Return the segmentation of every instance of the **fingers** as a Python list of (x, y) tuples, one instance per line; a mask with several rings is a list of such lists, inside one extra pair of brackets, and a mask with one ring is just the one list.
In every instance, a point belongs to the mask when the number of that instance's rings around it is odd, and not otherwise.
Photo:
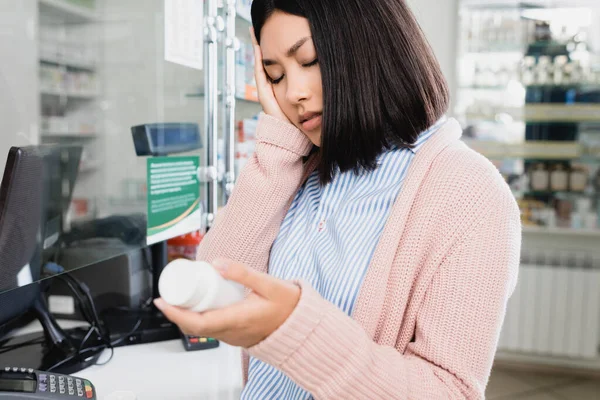
[(262, 55), (260, 47), (256, 39), (253, 28), (251, 26), (250, 31), (253, 46), (255, 61), (254, 65), (255, 69), (255, 78), (257, 82), (258, 89), (264, 88), (268, 83), (265, 72), (263, 66), (262, 59)]
[(252, 42), (253, 45), (258, 45), (256, 37), (254, 31), (253, 27), (250, 27), (249, 29)]
[(185, 333), (190, 333), (195, 332), (198, 327), (202, 325), (202, 320), (203, 316), (201, 314), (193, 312), (177, 307), (172, 306), (167, 303), (161, 298), (156, 298), (154, 303), (159, 310), (164, 314), (166, 318), (177, 325)]
[(165, 316), (169, 320), (177, 325), (185, 334), (216, 337), (221, 333), (235, 330), (246, 317), (245, 307), (241, 306), (234, 306), (212, 311), (208, 311), (203, 313), (198, 313), (172, 306), (166, 303), (162, 298), (157, 298), (154, 302), (157, 307)]
[(221, 273), (224, 278), (241, 284), (249, 288), (262, 297), (271, 300), (278, 300), (284, 292), (288, 290), (291, 284), (267, 274), (261, 273), (254, 270), (243, 264), (225, 259), (218, 259), (212, 263)]

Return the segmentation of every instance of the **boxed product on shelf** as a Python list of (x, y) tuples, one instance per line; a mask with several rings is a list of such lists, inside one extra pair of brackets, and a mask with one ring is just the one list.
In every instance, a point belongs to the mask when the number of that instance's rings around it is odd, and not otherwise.
[(40, 65), (40, 86), (42, 91), (59, 92), (66, 92), (66, 94), (76, 94), (93, 95), (97, 90), (97, 80), (94, 73), (83, 71), (68, 71), (58, 66), (44, 65)]
[(235, 148), (235, 175), (239, 177), (239, 173), (243, 168), (254, 152), (256, 141), (256, 130), (258, 121), (255, 117), (251, 119), (244, 119), (238, 122), (238, 133)]
[(236, 53), (236, 97), (258, 102), (258, 96), (254, 74), (254, 56), (252, 44), (240, 42), (240, 47)]
[(67, 218), (68, 221), (73, 222), (89, 220), (95, 217), (96, 211), (96, 204), (94, 199), (90, 198), (78, 197), (74, 197), (71, 202), (71, 204), (68, 211)]
[(40, 58), (43, 61), (51, 62), (75, 68), (93, 68), (97, 61), (94, 49), (89, 44), (85, 43), (46, 40), (42, 39), (39, 50)]
[(39, 70), (40, 86), (42, 90), (49, 91), (55, 91), (57, 92), (65, 89), (64, 88), (65, 76), (66, 72), (55, 66), (41, 65)]
[(81, 72), (68, 72), (66, 75), (66, 90), (73, 93), (94, 94), (97, 90), (97, 84), (95, 75), (91, 73), (87, 72), (79, 71)]
[(43, 116), (41, 119), (41, 132), (49, 134), (66, 134), (75, 135), (79, 134), (82, 135), (95, 133), (96, 129), (95, 124), (92, 119), (83, 117), (75, 118), (60, 116)]
[(195, 260), (199, 246), (203, 238), (202, 232), (198, 231), (193, 232), (169, 239), (167, 242), (168, 262), (182, 258), (191, 260)]
[(70, 34), (59, 26), (49, 25), (41, 25), (39, 33), (39, 55), (41, 60), (51, 62), (62, 64), (72, 67), (78, 67), (91, 68), (97, 61), (97, 47), (93, 42), (83, 39), (79, 32)]
[(462, 34), (465, 38), (464, 44), (467, 52), (489, 52), (493, 51), (500, 52), (520, 50), (520, 46), (522, 31), (521, 17), (518, 10), (509, 10), (505, 11), (497, 10), (492, 11), (488, 10), (471, 10), (469, 13), (463, 12), (461, 16), (464, 21), (464, 29)]
[(60, 133), (69, 132), (69, 120), (63, 117), (47, 116), (49, 117), (42, 117), (41, 122), (41, 128), (42, 132), (47, 133)]

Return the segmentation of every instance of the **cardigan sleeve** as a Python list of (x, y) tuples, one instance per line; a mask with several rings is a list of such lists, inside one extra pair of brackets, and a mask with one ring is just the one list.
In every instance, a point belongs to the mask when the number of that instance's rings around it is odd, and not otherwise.
[(270, 249), (275, 239), (289, 203), (298, 189), (304, 173), (304, 158), (313, 146), (309, 139), (293, 125), (262, 113), (257, 127), (257, 142), (254, 154), (242, 171), (226, 207), (219, 212), (214, 224), (200, 244), (196, 259), (211, 262), (216, 258), (224, 257), (238, 261), (258, 270), (265, 271), (268, 263)]
[(318, 399), (483, 399), (494, 356), (507, 302), (516, 284), (520, 250), (520, 216), (514, 200), (508, 191), (500, 194), (488, 207), (482, 207), (481, 213), (459, 243), (453, 247), (441, 263), (429, 284), (425, 297), (417, 316), (415, 338), (402, 353), (396, 349), (375, 343), (357, 322), (322, 297), (304, 282), (298, 282), (302, 289), (301, 298), (295, 310), (280, 328), (262, 342), (247, 350), (251, 355), (278, 368)]

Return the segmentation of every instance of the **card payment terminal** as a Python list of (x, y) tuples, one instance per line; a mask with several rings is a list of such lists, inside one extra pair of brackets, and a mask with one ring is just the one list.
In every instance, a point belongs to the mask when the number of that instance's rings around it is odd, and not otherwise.
[(76, 377), (31, 369), (14, 367), (7, 367), (0, 370), (0, 400), (44, 399), (48, 400), (89, 399), (96, 400), (96, 395), (94, 386), (88, 380)]

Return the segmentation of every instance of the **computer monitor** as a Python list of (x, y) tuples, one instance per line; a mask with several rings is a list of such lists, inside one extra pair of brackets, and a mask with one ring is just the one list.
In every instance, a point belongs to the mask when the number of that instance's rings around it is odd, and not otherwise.
[(0, 292), (20, 287), (38, 280), (42, 277), (42, 266), (53, 258), (60, 246), (60, 239), (64, 232), (64, 221), (71, 199), (78, 171), (82, 148), (78, 146), (47, 145), (42, 146), (14, 147), (10, 149), (3, 179), (0, 188)]
[[(0, 190), (0, 286), (4, 291), (0, 296), (0, 338), (30, 319), (20, 317), (35, 315), (40, 321), (44, 329), (45, 342), (33, 361), (17, 356), (16, 361), (33, 368), (47, 369), (51, 366), (60, 365), (64, 368), (80, 369), (81, 360), (74, 358), (72, 363), (58, 364), (61, 360), (69, 359), (78, 354), (79, 343), (68, 336), (58, 325), (50, 313), (42, 293), (42, 284), (38, 281), (42, 276), (43, 267), (53, 252), (53, 248), (58, 245), (63, 226), (62, 221), (70, 200), (81, 153), (81, 148), (70, 146), (32, 146), (11, 148)], [(3, 355), (5, 362), (10, 356)], [(40, 361), (39, 352), (43, 356)]]
[[(43, 158), (36, 153), (20, 148), (13, 147), (10, 150), (0, 188), (0, 293), (29, 284), (40, 278), (41, 253), (40, 232), (42, 220), (43, 197), (41, 188), (44, 180), (43, 171)], [(39, 285), (33, 285), (16, 292), (11, 292), (0, 294), (0, 325), (4, 324), (19, 316), (31, 307), (39, 290)]]
[(44, 184), (44, 192), (47, 196), (45, 201), (42, 237), (43, 253), (43, 264), (55, 257), (61, 245), (61, 240), (66, 232), (65, 221), (72, 197), (78, 173), (82, 150), (81, 146), (50, 146), (42, 148), (45, 179)]

